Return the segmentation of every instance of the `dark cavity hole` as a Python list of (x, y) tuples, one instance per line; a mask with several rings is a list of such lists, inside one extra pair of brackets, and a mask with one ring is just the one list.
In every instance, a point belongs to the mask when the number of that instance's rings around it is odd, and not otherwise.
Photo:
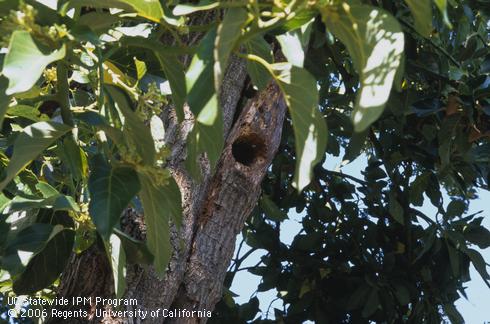
[(264, 158), (266, 153), (266, 149), (265, 145), (263, 141), (258, 135), (254, 134), (247, 134), (239, 137), (235, 141), (232, 145), (232, 154), (235, 160), (240, 163), (246, 166), (250, 166), (257, 162), (260, 158)]

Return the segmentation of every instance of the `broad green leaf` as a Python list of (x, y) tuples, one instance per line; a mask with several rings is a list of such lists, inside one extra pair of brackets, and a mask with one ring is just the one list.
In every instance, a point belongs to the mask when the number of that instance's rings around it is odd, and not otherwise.
[(292, 31), (289, 31), (283, 34), (276, 36), (281, 46), (282, 52), (289, 62), (294, 65), (299, 67), (303, 67), (306, 52), (308, 45), (309, 40), (311, 33), (311, 28), (313, 20), (310, 21), (299, 28)]
[(144, 61), (141, 61), (134, 57), (134, 60), (137, 73), (137, 77), (138, 81), (142, 79), (146, 73), (147, 71), (147, 67)]
[(362, 316), (365, 318), (371, 317), (370, 316), (375, 313), (379, 306), (379, 295), (377, 289), (372, 288), (371, 292), (370, 293), (365, 301), (365, 304), (362, 310)]
[(9, 211), (19, 211), (33, 209), (47, 208), (51, 208), (55, 210), (79, 211), (79, 207), (75, 201), (72, 197), (57, 193), (57, 194), (44, 198), (39, 198), (33, 197), (33, 198), (18, 196), (14, 197), (11, 201), (9, 205)]
[(275, 77), (284, 95), (292, 120), (295, 138), (296, 158), (296, 166), (293, 184), (299, 192), (309, 184), (312, 176), (313, 167), (322, 160), (325, 152), (328, 136), (326, 123), (318, 108), (318, 92), (315, 79), (304, 69), (288, 64), (279, 63), (271, 65), (276, 74)]
[(120, 110), (124, 117), (124, 123), (123, 132), (126, 136), (124, 138), (130, 150), (134, 149), (142, 159), (144, 164), (152, 166), (154, 164), (156, 153), (153, 139), (150, 130), (131, 108), (131, 102), (124, 92), (118, 88), (111, 86), (107, 86), (106, 88), (116, 107)]
[[(262, 36), (257, 36), (252, 38), (244, 44), (248, 54), (252, 54), (260, 57), (269, 63), (272, 63), (273, 61), (272, 51), (270, 45), (266, 42)], [(259, 90), (263, 90), (267, 85), (271, 78), (270, 74), (264, 66), (257, 62), (251, 60), (247, 60), (247, 71), (253, 83)]]
[(18, 232), (7, 244), (4, 256), (2, 258), (2, 268), (7, 269), (12, 274), (17, 274), (23, 271), (33, 257), (44, 249), (49, 240), (61, 231), (64, 227), (60, 226), (54, 226), (47, 224), (35, 223)]
[(405, 0), (411, 11), (415, 21), (415, 28), (417, 32), (426, 37), (430, 35), (432, 31), (432, 0)]
[(13, 290), (18, 295), (23, 295), (32, 294), (51, 285), (57, 279), (64, 269), (71, 254), (74, 242), (74, 233), (71, 229), (66, 229), (61, 231), (51, 238), (42, 251), (34, 256), (20, 276), (16, 278), (13, 284)]
[(160, 22), (164, 15), (162, 7), (160, 4), (159, 0), (102, 0), (104, 1), (96, 0), (71, 0), (69, 3), (69, 7), (83, 7), (108, 8), (115, 8), (122, 9), (129, 12), (136, 12), (140, 16), (148, 19), (155, 22)]
[(221, 84), (227, 65), (229, 57), (236, 46), (238, 40), (241, 35), (241, 31), (243, 26), (247, 20), (248, 14), (246, 10), (241, 8), (231, 8), (227, 10), (223, 20), (218, 27), (215, 42), (214, 57), (215, 61), (214, 66), (214, 79), (216, 92), (219, 92)]
[(466, 208), (464, 201), (460, 200), (452, 200), (448, 205), (446, 215), (446, 219), (452, 219), (456, 217), (460, 217), (465, 212)]
[(203, 0), (205, 1), (202, 1), (197, 4), (180, 4), (176, 6), (175, 7), (172, 13), (177, 16), (188, 15), (195, 12), (200, 11), (212, 10), (213, 9), (218, 8), (220, 4), (218, 1), (214, 2), (207, 0)]
[(404, 35), (397, 20), (389, 14), (381, 9), (366, 5), (349, 5), (345, 2), (340, 6), (322, 8), (323, 20), (330, 31), (344, 43), (348, 50), (360, 77), (361, 86), (356, 101), (355, 108), (352, 115), (355, 131), (360, 132), (366, 129), (381, 116), (390, 94), (396, 73), (401, 64), (404, 47)]
[(63, 163), (67, 166), (70, 171), (72, 178), (78, 181), (84, 178), (88, 174), (88, 170), (87, 159), (86, 155), (82, 148), (78, 145), (74, 138), (70, 136), (71, 137), (66, 137), (63, 141), (63, 159)]
[(9, 84), (5, 94), (9, 95), (29, 90), (36, 82), (40, 77), (45, 68), (51, 63), (59, 60), (65, 57), (66, 50), (64, 44), (60, 49), (52, 51), (48, 51), (44, 49), (40, 49), (38, 45), (31, 36), (29, 32), (21, 30), (13, 31), (10, 41), (7, 55), (5, 56), (2, 74), (9, 79)]
[(260, 207), (265, 211), (266, 217), (267, 218), (273, 221), (279, 222), (283, 221), (288, 218), (287, 213), (279, 209), (277, 205), (271, 199), (268, 195), (263, 194), (259, 202)]
[(445, 24), (450, 28), (452, 28), (452, 25), (449, 19), (447, 12), (447, 0), (434, 0), (434, 1), (440, 12), (443, 17)]
[(452, 246), (448, 240), (446, 240), (446, 242), (448, 253), (450, 263), (453, 275), (458, 278), (460, 274), (460, 264), (459, 253), (457, 249)]
[(117, 16), (110, 14), (106, 12), (97, 12), (93, 11), (87, 13), (83, 15), (78, 19), (77, 24), (82, 26), (86, 26), (99, 35), (108, 31), (118, 20)]
[(168, 54), (163, 50), (157, 51), (155, 53), (169, 82), (172, 93), (172, 97), (173, 101), (179, 121), (182, 121), (184, 118), (184, 113), (183, 108), (186, 96), (186, 77), (184, 72), (184, 68), (177, 56)]
[(86, 111), (86, 112), (75, 114), (75, 118), (87, 124), (105, 132), (110, 138), (114, 142), (118, 144), (123, 143), (124, 135), (122, 131), (109, 125), (105, 118), (97, 112), (91, 111)]
[(0, 75), (0, 131), (2, 128), (3, 122), (5, 114), (8, 108), (10, 101), (11, 98), (5, 94), (6, 90), (8, 86), (8, 81), (5, 77)]
[(461, 314), (457, 309), (454, 304), (452, 304), (448, 303), (443, 305), (444, 312), (445, 312), (449, 319), (452, 324), (463, 324), (466, 322)]
[(490, 281), (490, 276), (487, 271), (486, 266), (487, 266), (481, 254), (477, 251), (473, 249), (467, 249), (464, 251), (470, 259), (473, 264), (475, 268), (479, 273), (487, 286), (490, 288), (489, 279)]
[(490, 231), (484, 227), (482, 226), (476, 226), (471, 224), (469, 225), (464, 227), (464, 231), (463, 234), (466, 240), (472, 243), (477, 245), (480, 249), (485, 249), (489, 247), (490, 247)]
[(136, 171), (130, 167), (122, 166), (112, 166), (100, 155), (96, 155), (92, 161), (91, 173), (88, 182), (88, 186), (90, 194), (89, 213), (98, 231), (104, 239), (108, 240), (114, 228), (118, 222), (123, 211), (128, 205), (131, 200), (139, 191), (140, 185)]
[(172, 247), (170, 243), (170, 238), (169, 225), (170, 219), (181, 219), (181, 203), (180, 192), (172, 177), (168, 185), (159, 185), (147, 174), (140, 173), (138, 174), (141, 185), (140, 197), (142, 202), (145, 216), (145, 221), (147, 228), (147, 244), (150, 251), (154, 256), (154, 266), (157, 273), (162, 276), (165, 272), (172, 253)]
[(154, 259), (153, 255), (149, 250), (145, 242), (137, 240), (131, 237), (127, 234), (115, 228), (114, 232), (120, 239), (122, 243), (126, 256), (127, 261), (131, 263), (138, 264), (152, 264)]
[(39, 112), (39, 110), (34, 107), (26, 105), (16, 105), (8, 108), (6, 116), (8, 118), (22, 117), (30, 120), (36, 122), (49, 120), (48, 116)]
[(0, 184), (0, 191), (23, 169), (34, 159), (57, 139), (69, 131), (71, 127), (55, 122), (50, 121), (48, 122), (39, 122), (26, 127), (23, 131), (16, 139), (14, 143), (14, 153), (5, 171), (5, 177)]
[(200, 177), (200, 171), (198, 168), (197, 159), (200, 154), (206, 152), (212, 168), (214, 167), (220, 155), (224, 143), (223, 134), (223, 127), (222, 112), (219, 107), (217, 95), (214, 86), (213, 61), (213, 52), (216, 35), (215, 29), (212, 29), (202, 40), (197, 52), (194, 56), (186, 76), (186, 81), (188, 97), (188, 103), (192, 112), (196, 117), (196, 121), (191, 132), (188, 137), (187, 150), (187, 166), (192, 176), (196, 179)]
[(400, 204), (396, 198), (396, 196), (391, 192), (390, 191), (389, 198), (389, 212), (393, 219), (402, 225), (406, 224), (405, 223), (404, 218), (404, 213), (403, 208)]
[(126, 288), (126, 257), (122, 242), (119, 236), (115, 234), (111, 234), (108, 242), (104, 242), (106, 251), (112, 270), (116, 298), (122, 298), (125, 292)]

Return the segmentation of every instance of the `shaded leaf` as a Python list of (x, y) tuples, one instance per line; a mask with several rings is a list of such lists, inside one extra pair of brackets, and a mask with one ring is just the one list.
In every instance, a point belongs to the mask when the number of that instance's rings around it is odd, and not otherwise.
[(154, 256), (154, 266), (157, 273), (162, 277), (165, 272), (171, 256), (172, 248), (170, 241), (169, 223), (171, 218), (181, 220), (181, 205), (180, 192), (172, 177), (166, 186), (156, 184), (154, 180), (148, 175), (139, 172), (138, 176), (141, 184), (141, 190), (140, 195), (145, 215), (145, 221), (147, 228), (147, 244), (149, 249)]
[(14, 143), (14, 153), (5, 171), (5, 177), (0, 184), (0, 191), (24, 168), (43, 151), (47, 148), (57, 139), (69, 131), (71, 127), (51, 121), (47, 122), (42, 121), (31, 125), (25, 128), (22, 132), (16, 139)]
[(41, 252), (34, 256), (20, 276), (13, 282), (13, 290), (18, 295), (23, 295), (32, 294), (52, 284), (59, 276), (64, 269), (67, 263), (72, 251), (74, 240), (74, 231), (67, 229), (61, 231), (51, 238), (45, 247)]
[(428, 37), (432, 30), (432, 0), (405, 0), (411, 11), (415, 21), (415, 28), (422, 36)]
[[(270, 45), (266, 42), (262, 36), (255, 36), (248, 41), (244, 44), (248, 54), (256, 55), (260, 57), (269, 63), (272, 63), (273, 61), (272, 51)], [(267, 85), (271, 79), (271, 75), (264, 66), (257, 62), (251, 60), (247, 60), (247, 71), (253, 83), (259, 90), (263, 90)]]
[(114, 227), (118, 222), (123, 211), (128, 205), (131, 200), (139, 191), (140, 185), (136, 171), (130, 167), (122, 166), (113, 167), (100, 155), (96, 155), (92, 160), (91, 172), (88, 183), (88, 187), (90, 192), (89, 213), (98, 231), (105, 240), (109, 239)]

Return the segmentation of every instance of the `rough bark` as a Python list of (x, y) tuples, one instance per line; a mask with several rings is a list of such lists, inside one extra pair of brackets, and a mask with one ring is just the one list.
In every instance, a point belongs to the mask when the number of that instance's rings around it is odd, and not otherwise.
[[(240, 231), (247, 217), (255, 205), (260, 194), (260, 184), (278, 148), (286, 106), (277, 86), (273, 84), (250, 100), (242, 110), (236, 122), (232, 126), (233, 117), (243, 89), (245, 78), (244, 61), (234, 58), (225, 76), (221, 93), (221, 104), (225, 118), (225, 147), (213, 174), (205, 167), (202, 181), (198, 184), (188, 175), (183, 166), (185, 155), (185, 139), (192, 126), (193, 119), (190, 113), (186, 114), (186, 121), (177, 125), (175, 116), (171, 112), (164, 116), (167, 143), (173, 148), (169, 165), (182, 193), (183, 202), (183, 225), (179, 233), (173, 228), (172, 239), (174, 252), (164, 279), (159, 279), (151, 267), (143, 268), (137, 265), (129, 265), (127, 278), (128, 288), (125, 298), (136, 298), (139, 305), (125, 307), (129, 311), (163, 309), (212, 310), (221, 297), (224, 278), (234, 250), (236, 236)], [(58, 295), (67, 298), (78, 297), (111, 297), (113, 293), (111, 271), (103, 252), (96, 245), (78, 257), (74, 256), (63, 276)], [(142, 319), (135, 317), (129, 318), (95, 317), (93, 306), (85, 306), (91, 316), (84, 319), (63, 321), (77, 323), (140, 323)], [(130, 212), (126, 217), (126, 230), (137, 237), (144, 237), (144, 228), (141, 224), (142, 218)], [(146, 318), (145, 323), (205, 323), (207, 319), (195, 317), (185, 318)], [(50, 319), (50, 323), (56, 323), (56, 319)], [(71, 307), (72, 311), (82, 307)]]

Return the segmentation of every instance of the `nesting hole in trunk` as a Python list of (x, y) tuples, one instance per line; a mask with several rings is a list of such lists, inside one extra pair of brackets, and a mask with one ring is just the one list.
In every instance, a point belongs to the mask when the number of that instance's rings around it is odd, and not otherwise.
[(245, 134), (238, 137), (232, 145), (232, 154), (234, 158), (237, 162), (242, 164), (246, 166), (251, 166), (256, 163), (261, 161), (265, 158), (266, 154), (266, 147), (264, 142), (262, 138), (256, 134), (253, 133), (249, 134)]

